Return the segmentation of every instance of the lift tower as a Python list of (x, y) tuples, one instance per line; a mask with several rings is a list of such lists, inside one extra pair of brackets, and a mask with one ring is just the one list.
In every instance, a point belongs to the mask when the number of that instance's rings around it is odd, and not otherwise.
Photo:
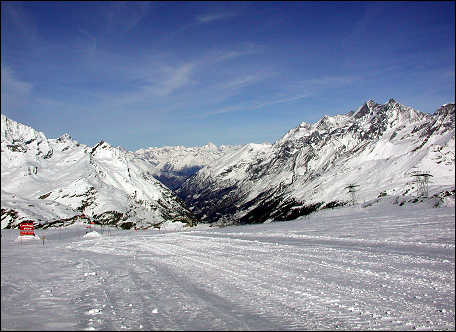
[(356, 203), (356, 197), (357, 187), (359, 187), (359, 185), (353, 184), (350, 184), (344, 188), (349, 190), (348, 191), (348, 192), (351, 198), (351, 205), (355, 205)]
[(415, 183), (417, 184), (418, 190), (417, 188), (418, 197), (428, 197), (428, 184), (431, 177), (434, 177), (427, 171), (416, 171), (411, 174), (411, 176), (415, 178)]

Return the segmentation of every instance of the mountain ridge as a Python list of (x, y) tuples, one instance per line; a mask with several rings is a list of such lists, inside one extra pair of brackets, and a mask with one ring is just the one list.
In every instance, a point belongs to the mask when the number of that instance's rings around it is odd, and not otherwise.
[[(262, 222), (272, 219), (286, 218), (291, 209), (305, 213), (312, 209), (330, 204), (346, 204), (349, 200), (345, 187), (351, 183), (367, 183), (360, 188), (360, 196), (370, 200), (385, 192), (403, 194), (410, 192), (413, 186), (407, 174), (413, 167), (430, 169), (436, 172), (434, 180), (454, 191), (454, 104), (444, 105), (431, 115), (417, 111), (392, 99), (385, 104), (378, 104), (371, 100), (365, 103), (355, 111), (343, 115), (325, 116), (316, 123), (310, 124), (303, 122), (291, 130), (256, 157), (252, 156), (247, 164), (232, 154), (218, 164), (207, 166), (186, 181), (177, 194), (191, 206), (196, 206), (193, 212), (211, 222), (221, 219), (232, 219), (239, 223)], [(384, 179), (372, 177), (377, 166), (379, 175), (384, 173)], [(446, 161), (443, 165), (436, 164), (431, 157)], [(237, 207), (233, 210), (232, 202), (236, 202)], [(370, 184), (365, 179), (370, 179), (374, 182)], [(299, 212), (290, 214), (298, 217)], [(211, 204), (216, 199), (216, 204)]]
[[(272, 220), (287, 220), (326, 207), (348, 204), (350, 199), (345, 187), (351, 183), (360, 184), (359, 195), (363, 200), (372, 200), (381, 194), (398, 195), (416, 194), (416, 186), (410, 178), (410, 172), (417, 169), (425, 169), (433, 173), (431, 193), (436, 194), (446, 191), (454, 194), (454, 103), (442, 105), (432, 114), (423, 113), (390, 99), (386, 104), (379, 104), (372, 100), (365, 102), (357, 109), (341, 115), (325, 116), (315, 123), (302, 122), (273, 143), (216, 146), (211, 143), (198, 147), (170, 146), (157, 148), (151, 147), (131, 152), (102, 141), (91, 147), (81, 145), (67, 133), (56, 139), (48, 139), (40, 132), (2, 116), (2, 227), (12, 227), (27, 216), (34, 217), (37, 213), (24, 213), (31, 204), (46, 209), (43, 202), (56, 204), (54, 220), (73, 218), (80, 212), (86, 212), (100, 223), (125, 224), (125, 227), (150, 227), (165, 220), (178, 219), (193, 223), (196, 219), (207, 222), (254, 223)], [(68, 168), (80, 177), (51, 190), (35, 189), (34, 195), (18, 193), (14, 183), (29, 183), (23, 179), (39, 178), (44, 166), (52, 165), (64, 175)], [(11, 203), (21, 199), (21, 214)], [(97, 198), (105, 208), (96, 207)], [(122, 206), (121, 211), (116, 210), (115, 204)], [(111, 195), (113, 200), (100, 199)], [(161, 210), (162, 215), (149, 212)], [(18, 169), (22, 177), (13, 174)], [(153, 186), (155, 190), (149, 190), (147, 186)], [(82, 172), (81, 167), (91, 171)], [(29, 154), (27, 158), (20, 157)]]
[(1, 120), (2, 186), (1, 190), (2, 228), (16, 227), (20, 221), (28, 219), (36, 220), (37, 227), (46, 227), (50, 225), (62, 225), (88, 219), (96, 223), (116, 225), (125, 228), (137, 227), (149, 228), (167, 221), (179, 221), (192, 224), (195, 220), (192, 214), (170, 190), (152, 176), (149, 171), (151, 167), (148, 162), (125, 150), (113, 147), (102, 140), (93, 147), (83, 146), (66, 134), (56, 139), (47, 139), (44, 134), (7, 118), (2, 113)]

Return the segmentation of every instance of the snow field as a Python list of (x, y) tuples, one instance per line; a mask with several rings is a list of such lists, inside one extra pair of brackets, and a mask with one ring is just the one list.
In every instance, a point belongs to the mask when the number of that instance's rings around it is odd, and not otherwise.
[(46, 234), (46, 245), (37, 240), (21, 246), (14, 242), (19, 231), (2, 230), (2, 285), (1, 328), (7, 330), (125, 330), (250, 330), (323, 329), (362, 330), (371, 329), (410, 330), (414, 329), (455, 330), (455, 212), (454, 207), (430, 208), (423, 204), (399, 206), (382, 201), (367, 208), (354, 207), (326, 210), (295, 221), (221, 228), (201, 226), (170, 231), (110, 231), (89, 238), (81, 224), (61, 230), (36, 231), (37, 235)]

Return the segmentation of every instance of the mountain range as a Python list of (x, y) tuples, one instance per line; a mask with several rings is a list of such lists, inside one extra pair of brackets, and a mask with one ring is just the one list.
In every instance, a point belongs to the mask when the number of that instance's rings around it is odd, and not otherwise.
[(1, 215), (2, 228), (16, 227), (22, 220), (33, 220), (40, 227), (68, 225), (79, 220), (89, 220), (94, 223), (115, 225), (127, 229), (132, 227), (147, 228), (159, 225), (167, 221), (177, 221), (191, 225), (195, 220), (193, 215), (173, 192), (154, 177), (151, 172), (153, 165), (133, 153), (120, 148), (112, 147), (108, 143), (101, 141), (93, 147), (82, 145), (66, 134), (56, 139), (47, 139), (43, 133), (9, 119), (1, 114)]
[(355, 110), (342, 115), (326, 116), (312, 124), (302, 122), (274, 143), (216, 146), (212, 143), (198, 147), (152, 147), (131, 152), (101, 141), (93, 147), (80, 144), (68, 135), (55, 139), (49, 139), (42, 133), (1, 115), (1, 194), (2, 228), (16, 227), (20, 221), (31, 219), (40, 227), (58, 226), (81, 219), (88, 219), (100, 224), (109, 224), (127, 228), (135, 227), (148, 228), (167, 222), (182, 222), (188, 225), (200, 222), (223, 224), (249, 224), (291, 219), (321, 209), (371, 201), (386, 196), (395, 196), (398, 204), (413, 200), (423, 199), (416, 173), (427, 174), (429, 194), (436, 204), (454, 204), (455, 186), (455, 103), (440, 106), (433, 114), (423, 113), (390, 99), (386, 104), (379, 104), (370, 100)]
[(429, 185), (431, 195), (454, 195), (455, 175), (454, 143), (455, 125), (455, 104), (445, 104), (431, 115), (400, 104), (391, 98), (385, 105), (370, 100), (356, 110), (343, 115), (325, 116), (314, 124), (302, 123), (291, 130), (273, 144), (248, 144), (208, 165), (189, 178), (176, 192), (200, 219), (213, 222), (221, 219), (237, 223), (259, 223), (271, 220), (289, 220), (321, 208), (350, 204), (352, 197), (347, 187), (353, 185), (360, 203), (386, 195), (419, 196), (417, 184), (413, 175), (415, 171), (429, 172), (432, 181)]

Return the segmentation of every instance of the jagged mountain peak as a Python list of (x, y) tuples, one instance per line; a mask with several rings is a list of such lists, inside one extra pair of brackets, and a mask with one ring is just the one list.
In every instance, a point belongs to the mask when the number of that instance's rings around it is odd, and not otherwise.
[(395, 100), (392, 98), (389, 99), (387, 104), (388, 104), (392, 105), (397, 104), (396, 100)]
[(22, 124), (8, 118), (3, 114), (1, 114), (1, 135), (2, 141), (5, 140), (9, 141), (13, 140), (20, 141), (28, 141), (32, 139), (42, 139), (45, 137), (43, 133), (34, 129), (29, 126)]
[(344, 125), (349, 119), (350, 118), (346, 115), (333, 115), (335, 116), (324, 115), (318, 122), (310, 126), (309, 129), (316, 130), (331, 130), (331, 128), (336, 128)]
[(69, 148), (72, 146), (80, 146), (80, 144), (75, 140), (67, 133), (65, 133), (58, 138), (56, 139), (48, 139), (48, 141), (54, 141), (63, 145), (65, 149), (67, 147)]
[(346, 188), (349, 183), (359, 184), (359, 194), (364, 200), (373, 199), (380, 195), (393, 194), (407, 195), (410, 191), (416, 196), (416, 187), (408, 174), (414, 169), (424, 168), (432, 172), (435, 192), (442, 190), (454, 190), (454, 120), (454, 106), (447, 105), (432, 116), (421, 112), (390, 99), (386, 104), (379, 104), (371, 100), (360, 106), (357, 110), (341, 115), (325, 116), (313, 124), (303, 122), (289, 131), (269, 148), (249, 150), (249, 145), (238, 151), (213, 162), (187, 180), (178, 192), (179, 196), (192, 206), (196, 215), (210, 222), (227, 218), (240, 223), (256, 223), (268, 220), (289, 220), (324, 206), (336, 206), (346, 204), (350, 199)]
[(330, 116), (325, 114), (319, 121), (310, 124), (303, 122), (297, 127), (290, 130), (281, 138), (276, 142), (280, 144), (291, 139), (292, 140), (298, 140), (309, 136), (318, 131), (319, 133), (332, 131), (338, 128), (340, 129), (351, 125), (353, 130), (363, 130), (366, 132), (371, 132), (375, 131), (379, 134), (390, 127), (398, 125), (404, 121), (418, 121), (427, 115), (418, 111), (410, 107), (401, 104), (391, 98), (386, 104), (379, 104), (372, 100), (365, 102), (357, 109), (346, 114)]
[[(170, 190), (152, 176), (150, 171), (153, 166), (146, 160), (139, 158), (132, 153), (122, 149), (113, 147), (102, 140), (92, 148), (77, 143), (71, 139), (69, 135), (64, 135), (57, 139), (49, 139), (30, 128), (17, 123), (2, 116), (2, 165), (1, 172), (2, 194), (2, 228), (16, 227), (21, 220), (30, 219), (34, 220), (37, 226), (61, 225), (65, 221), (72, 223), (84, 216), (97, 223), (114, 225), (129, 229), (135, 225), (146, 228), (168, 221), (194, 222), (193, 216)], [(31, 133), (40, 139), (28, 139)]]
[(110, 144), (104, 140), (100, 140), (95, 146), (93, 146), (90, 153), (93, 155), (95, 154), (100, 155), (101, 151), (116, 155), (119, 155), (119, 153), (127, 153), (129, 152), (124, 149), (119, 147), (114, 147)]
[(72, 138), (68, 133), (64, 133), (66, 134), (61, 135), (57, 140), (62, 142), (65, 141), (71, 141), (72, 139)]
[[(376, 105), (375, 102), (371, 101), (369, 101), (360, 106), (351, 116), (356, 119), (356, 118), (360, 118), (370, 113), (374, 105)], [(371, 106), (369, 106), (369, 102), (371, 102)]]
[(367, 123), (374, 121), (382, 121), (391, 124), (396, 124), (402, 121), (417, 121), (427, 116), (426, 114), (416, 110), (414, 108), (401, 104), (392, 98), (390, 98), (386, 104), (379, 104), (372, 100), (370, 100), (359, 107), (356, 111), (351, 114), (346, 114), (355, 119), (363, 121)]
[(378, 105), (380, 105), (372, 99), (370, 99), (364, 104), (371, 109)]
[(449, 103), (443, 105), (436, 110), (434, 114), (435, 114), (441, 117), (449, 117), (449, 121), (450, 120), (452, 119), (454, 122), (455, 116), (455, 103)]
[(204, 145), (203, 148), (210, 150), (218, 150), (218, 148), (214, 143), (210, 142), (207, 143), (209, 144)]
[[(17, 159), (12, 162), (21, 162), (24, 156), (16, 153), (27, 154), (33, 155), (34, 160), (45, 158), (50, 158), (53, 152), (52, 148), (49, 146), (48, 141), (43, 133), (28, 126), (7, 118), (5, 115), (1, 114), (1, 148), (2, 152), (14, 152), (15, 155), (9, 153), (5, 153), (5, 160), (10, 160)], [(2, 155), (2, 167), (3, 165), (3, 153)]]

